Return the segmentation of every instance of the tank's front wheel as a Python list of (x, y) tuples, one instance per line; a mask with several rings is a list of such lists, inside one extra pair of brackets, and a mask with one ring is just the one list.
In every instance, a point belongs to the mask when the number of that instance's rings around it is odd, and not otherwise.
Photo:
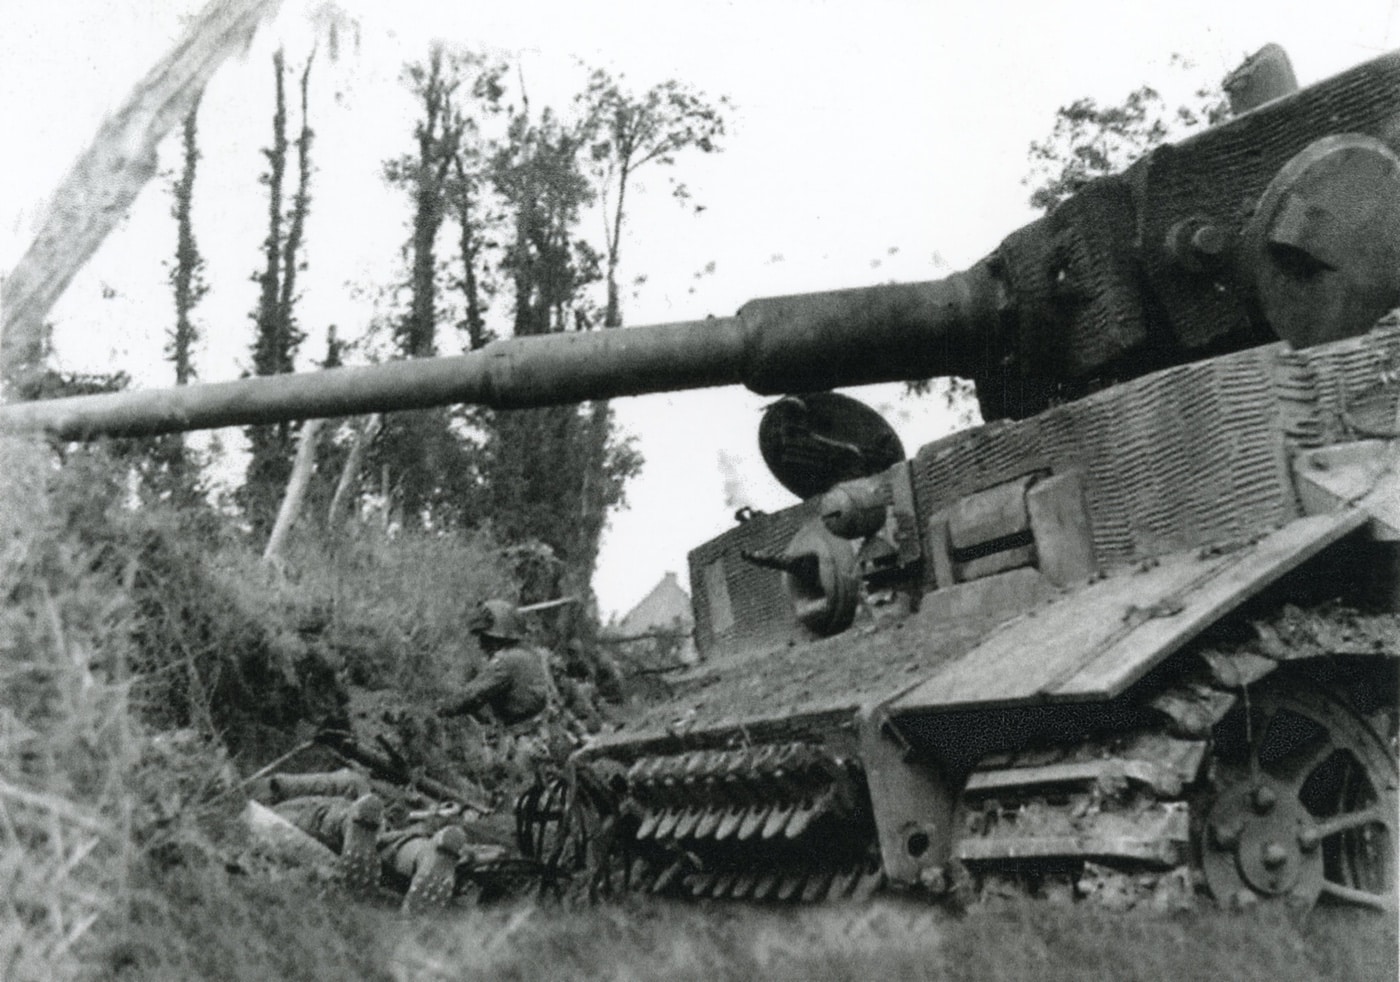
[(1250, 692), (1217, 729), (1214, 782), (1219, 791), (1201, 829), (1202, 864), (1211, 893), (1222, 903), (1239, 906), (1263, 899), (1280, 899), (1305, 910), (1322, 898), (1370, 908), (1396, 909), (1397, 786), (1400, 776), (1393, 748), (1339, 698), (1300, 686), (1275, 685)]

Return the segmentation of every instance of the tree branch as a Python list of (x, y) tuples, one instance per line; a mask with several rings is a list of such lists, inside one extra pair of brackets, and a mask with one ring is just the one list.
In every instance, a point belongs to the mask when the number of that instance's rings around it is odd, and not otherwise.
[(43, 352), (43, 321), (74, 277), (118, 222), (157, 169), (156, 149), (167, 133), (181, 122), (215, 70), (230, 54), (248, 44), (258, 24), (278, 9), (281, 0), (212, 0), (190, 24), (181, 40), (135, 87), (125, 102), (102, 124), (88, 149), (78, 158), (51, 198), (36, 238), (3, 283), (3, 319), (0, 323), (0, 376), (9, 382), (26, 366), (34, 364)]

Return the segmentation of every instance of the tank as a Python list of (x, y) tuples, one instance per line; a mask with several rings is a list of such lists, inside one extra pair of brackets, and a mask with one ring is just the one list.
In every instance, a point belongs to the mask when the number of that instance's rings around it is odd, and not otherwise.
[[(467, 356), (0, 407), (0, 429), (45, 431), (63, 438), (128, 435), (465, 402), (513, 408), (731, 383), (778, 396), (759, 433), (764, 456), (801, 503), (746, 519), (689, 555), (700, 666), (678, 680), (674, 695), (583, 747), (560, 782), (528, 793), (517, 806), (522, 845), (537, 858), (585, 869), (592, 888), (779, 902), (860, 897), (885, 888), (958, 895), (973, 887), (1102, 896), (1117, 903), (1175, 904), (1203, 889), (1225, 904), (1332, 902), (1395, 910), (1397, 851), (1397, 668), (1400, 652), (1400, 324), (1386, 315), (1400, 303), (1400, 57), (1389, 54), (1298, 92), (1286, 83), (1241, 85), (1236, 117), (1093, 183), (967, 270), (942, 280), (751, 301), (729, 319), (497, 341)], [(830, 388), (937, 375), (972, 378), (986, 423), (906, 454), (875, 414)]]

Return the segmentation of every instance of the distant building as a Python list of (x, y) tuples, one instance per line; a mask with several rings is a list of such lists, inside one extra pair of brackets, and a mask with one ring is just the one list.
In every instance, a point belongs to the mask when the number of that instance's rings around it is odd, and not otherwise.
[(614, 629), (617, 634), (623, 637), (644, 634), (660, 628), (670, 629), (678, 625), (688, 632), (693, 630), (690, 595), (680, 586), (676, 572), (668, 571), (650, 592), (616, 623)]
[(663, 643), (647, 645), (658, 657), (669, 656), (679, 662), (689, 664), (697, 660), (693, 635), (694, 627), (690, 596), (680, 584), (676, 573), (669, 570), (651, 591), (618, 621), (608, 626), (604, 634), (625, 643), (650, 641)]

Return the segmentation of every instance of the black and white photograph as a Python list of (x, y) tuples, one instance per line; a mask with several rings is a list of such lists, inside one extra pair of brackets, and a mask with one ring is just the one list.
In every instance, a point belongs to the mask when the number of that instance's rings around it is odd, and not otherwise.
[(942, 3), (931, 0), (515, 0), (509, 3), (343, 0), (6, 0), (0, 12), (0, 114), (10, 135), (0, 190), (0, 981), (525, 980), (1091, 982), (1397, 980), (1400, 959), (1400, 0)]

